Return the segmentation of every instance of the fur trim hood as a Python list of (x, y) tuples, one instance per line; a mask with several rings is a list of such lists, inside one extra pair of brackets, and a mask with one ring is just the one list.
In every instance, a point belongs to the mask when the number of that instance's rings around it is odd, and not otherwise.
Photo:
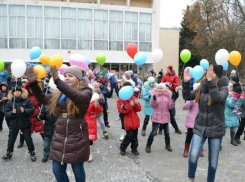
[(171, 98), (172, 97), (172, 93), (169, 89), (165, 89), (162, 94), (159, 94), (157, 90), (157, 88), (154, 88), (151, 93), (152, 95), (159, 96), (164, 95)]
[(148, 81), (147, 80), (144, 84), (144, 88), (149, 89), (157, 88), (157, 83), (154, 83), (156, 84), (152, 87), (150, 86)]
[[(22, 88), (22, 92), (21, 97), (24, 99), (28, 98), (28, 91), (26, 89)], [(14, 97), (12, 91), (13, 90), (9, 91), (8, 96), (8, 100), (11, 101), (12, 101), (13, 97)]]

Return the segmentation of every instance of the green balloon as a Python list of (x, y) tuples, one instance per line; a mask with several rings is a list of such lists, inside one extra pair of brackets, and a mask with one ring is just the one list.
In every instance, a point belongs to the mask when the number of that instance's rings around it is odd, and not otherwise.
[(106, 57), (105, 54), (101, 53), (100, 53), (96, 55), (96, 60), (99, 65), (103, 66), (106, 61)]
[(0, 70), (1, 72), (4, 68), (4, 61), (0, 60)]
[(191, 52), (189, 50), (185, 49), (181, 51), (180, 56), (181, 60), (185, 63), (186, 63), (190, 60), (191, 56)]

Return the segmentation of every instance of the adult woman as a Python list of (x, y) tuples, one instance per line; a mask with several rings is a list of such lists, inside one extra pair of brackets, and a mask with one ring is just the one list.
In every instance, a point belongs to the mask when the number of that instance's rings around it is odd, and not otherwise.
[(83, 83), (81, 79), (83, 74), (83, 70), (76, 66), (71, 66), (66, 69), (64, 74), (65, 78), (65, 81), (60, 80), (58, 76), (57, 69), (52, 66), (50, 70), (54, 81), (59, 91), (51, 95), (45, 95), (38, 85), (36, 75), (31, 68), (29, 71), (28, 78), (30, 83), (30, 87), (34, 95), (41, 104), (45, 104), (49, 110), (50, 114), (54, 114), (58, 117), (55, 128), (54, 135), (53, 135), (49, 157), (53, 162), (52, 166), (53, 172), (58, 182), (65, 182), (69, 181), (66, 171), (67, 163), (71, 163), (76, 182), (85, 182), (85, 173), (83, 165), (83, 162), (87, 161), (89, 157), (89, 144), (87, 124), (84, 119), (87, 110), (92, 96), (92, 92), (90, 88)]
[(209, 149), (209, 164), (207, 180), (209, 182), (213, 182), (215, 178), (215, 174), (217, 169), (219, 153), (222, 139), (225, 134), (224, 112), (226, 99), (228, 95), (228, 88), (227, 88), (229, 81), (227, 77), (222, 77), (223, 71), (223, 67), (219, 65), (215, 66), (211, 65), (207, 70), (206, 79), (202, 81), (200, 87), (195, 91), (189, 91), (189, 82), (191, 78), (189, 70), (185, 71), (184, 75), (183, 92), (182, 90), (184, 100), (195, 100), (199, 105), (199, 111), (195, 121), (193, 132), (193, 136), (189, 158), (188, 181), (192, 182), (194, 181), (198, 158), (201, 150), (207, 138), (208, 139)]

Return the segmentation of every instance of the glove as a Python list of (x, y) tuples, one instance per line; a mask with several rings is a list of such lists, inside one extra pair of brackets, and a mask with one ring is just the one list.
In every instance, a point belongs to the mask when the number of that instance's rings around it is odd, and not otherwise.
[(240, 95), (237, 93), (235, 91), (233, 95), (235, 99), (238, 99)]
[(153, 95), (153, 100), (156, 101), (156, 97), (157, 96)]

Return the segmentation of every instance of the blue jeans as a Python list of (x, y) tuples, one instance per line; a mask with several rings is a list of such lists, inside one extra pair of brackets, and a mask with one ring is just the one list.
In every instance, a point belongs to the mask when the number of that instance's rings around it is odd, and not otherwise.
[[(52, 167), (53, 172), (57, 181), (58, 182), (69, 182), (69, 179), (66, 172), (67, 164), (61, 165), (62, 164), (58, 162), (53, 160)], [(78, 163), (76, 164), (71, 164), (73, 172), (74, 173), (76, 182), (85, 182), (85, 177), (86, 179), (83, 163)]]
[(44, 135), (44, 141), (43, 145), (44, 149), (43, 147), (44, 155), (45, 156), (49, 156), (51, 142), (52, 138), (48, 137), (45, 137)]
[[(215, 176), (218, 164), (218, 160), (220, 148), (222, 141), (222, 137), (218, 138), (208, 138), (209, 152), (209, 164), (208, 171), (207, 182), (214, 182), (215, 178)], [(197, 164), (200, 152), (207, 138), (204, 138), (199, 136), (195, 134), (193, 134), (192, 142), (191, 145), (191, 149), (189, 155), (189, 162), (188, 177), (192, 179), (194, 179), (197, 166)]]
[[(160, 126), (160, 124), (158, 123), (154, 123), (153, 121), (152, 126), (152, 130), (148, 138), (147, 145), (147, 146), (151, 146), (153, 142), (154, 138), (157, 133), (157, 131)], [(164, 131), (165, 138), (165, 142), (166, 146), (170, 146), (170, 142), (169, 129), (168, 123), (164, 123), (166, 124), (161, 124), (161, 126)]]

